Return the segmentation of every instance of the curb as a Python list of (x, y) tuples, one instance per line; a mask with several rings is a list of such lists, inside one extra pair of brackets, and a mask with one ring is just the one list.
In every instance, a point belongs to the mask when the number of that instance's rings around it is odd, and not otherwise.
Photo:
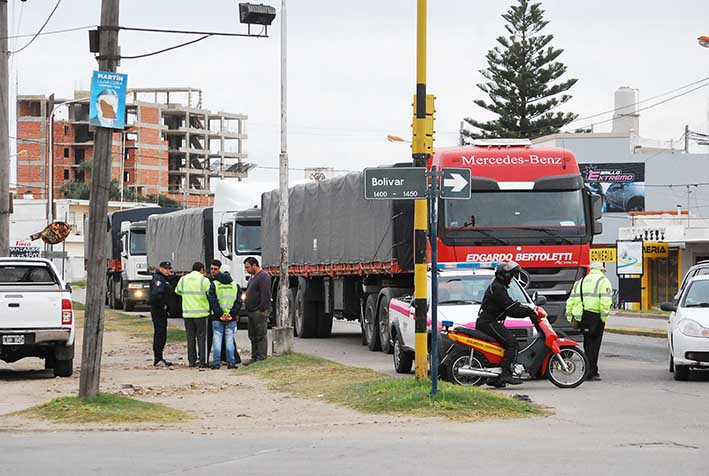
[(666, 338), (667, 334), (666, 330), (655, 329), (641, 328), (619, 327), (606, 327), (605, 332), (617, 334), (648, 337), (657, 338)]
[(625, 317), (634, 318), (644, 318), (662, 320), (667, 320), (671, 314), (653, 314), (649, 313), (645, 314), (641, 313), (625, 312), (611, 312), (611, 316)]

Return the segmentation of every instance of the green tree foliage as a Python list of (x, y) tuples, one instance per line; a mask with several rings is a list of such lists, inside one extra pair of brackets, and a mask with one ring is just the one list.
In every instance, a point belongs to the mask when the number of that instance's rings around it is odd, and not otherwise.
[(489, 97), (489, 102), (480, 99), (473, 101), (476, 105), (496, 115), (495, 119), (483, 123), (470, 117), (463, 120), (475, 129), (462, 131), (464, 141), (476, 138), (532, 138), (555, 133), (575, 119), (577, 114), (553, 111), (572, 98), (566, 93), (578, 79), (561, 79), (567, 69), (565, 65), (557, 60), (564, 50), (551, 46), (554, 35), (541, 33), (550, 21), (544, 20), (544, 12), (539, 3), (532, 3), (528, 0), (517, 0), (517, 5), (513, 5), (502, 17), (507, 21), (505, 28), (509, 36), (497, 37), (497, 45), (486, 54), (487, 68), (480, 71), (487, 81), (476, 86)]

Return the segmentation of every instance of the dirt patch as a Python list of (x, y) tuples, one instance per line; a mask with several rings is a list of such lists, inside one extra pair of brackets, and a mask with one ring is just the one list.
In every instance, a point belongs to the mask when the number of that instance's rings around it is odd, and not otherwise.
[[(62, 430), (136, 430), (177, 429), (202, 434), (227, 431), (241, 432), (246, 428), (305, 427), (381, 423), (402, 423), (408, 419), (364, 415), (324, 402), (305, 400), (269, 389), (264, 381), (235, 371), (188, 368), (184, 363), (185, 345), (169, 344), (164, 355), (176, 365), (166, 369), (157, 369), (152, 366), (151, 343), (143, 339), (109, 331), (105, 335), (101, 379), (101, 392), (120, 394), (146, 401), (162, 403), (193, 415), (195, 420), (173, 424), (127, 424), (117, 425), (95, 424), (57, 424), (5, 415), (60, 397), (76, 395), (79, 387), (79, 364), (81, 349), (77, 347), (74, 376), (67, 378), (54, 378), (51, 371), (43, 370), (43, 361), (39, 359), (26, 359), (10, 365), (0, 362), (0, 381), (3, 397), (0, 401), (0, 425), (0, 431), (23, 430), (27, 431)], [(248, 352), (242, 352), (242, 358), (248, 358)], [(76, 342), (81, 343), (80, 331)]]

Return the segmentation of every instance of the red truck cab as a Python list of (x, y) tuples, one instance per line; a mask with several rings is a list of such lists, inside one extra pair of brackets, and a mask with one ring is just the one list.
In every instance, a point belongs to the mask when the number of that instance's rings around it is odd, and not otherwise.
[(597, 221), (601, 216), (600, 201), (586, 189), (575, 157), (569, 150), (535, 147), (527, 140), (503, 140), (479, 141), (475, 145), (437, 150), (428, 165), (438, 168), (466, 168), (471, 170), (471, 198), (467, 200), (440, 200), (439, 215), (438, 245), (440, 262), (490, 262), (515, 260), (530, 276), (529, 291), (545, 295), (549, 303), (545, 306), (553, 323), (556, 317), (557, 326), (568, 332), (563, 316), (565, 303), (575, 280), (584, 275), (589, 265), (592, 237), (603, 230)]

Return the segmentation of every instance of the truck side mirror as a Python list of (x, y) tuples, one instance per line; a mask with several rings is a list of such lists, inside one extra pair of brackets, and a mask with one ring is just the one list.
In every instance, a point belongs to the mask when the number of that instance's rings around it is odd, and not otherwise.
[(220, 252), (226, 251), (227, 248), (226, 243), (226, 231), (225, 227), (222, 225), (218, 227), (218, 248)]

